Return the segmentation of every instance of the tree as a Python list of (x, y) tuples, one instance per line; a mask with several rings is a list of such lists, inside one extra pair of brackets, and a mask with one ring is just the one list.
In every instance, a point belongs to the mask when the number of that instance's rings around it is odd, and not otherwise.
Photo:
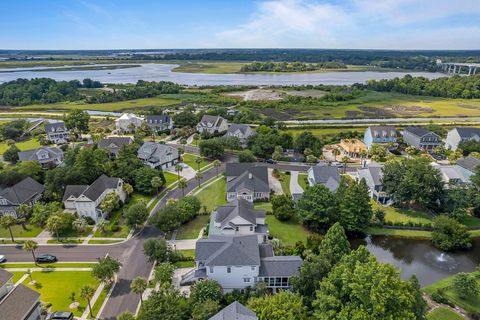
[(375, 161), (381, 162), (385, 161), (385, 159), (387, 155), (387, 150), (383, 145), (379, 144), (373, 144), (370, 149), (369, 151), (369, 155), (372, 160)]
[(341, 159), (343, 166), (343, 172), (345, 175), (346, 171), (347, 165), (349, 161), (349, 158), (345, 156)]
[(339, 216), (338, 214), (339, 221), (345, 230), (354, 232), (363, 231), (369, 224), (371, 220), (373, 212), (368, 191), (368, 187), (364, 179), (357, 181), (351, 181), (347, 188), (339, 198), (338, 200), (339, 204)]
[(154, 176), (151, 181), (152, 188), (155, 188), (157, 195), (159, 191), (159, 188), (163, 186), (163, 180), (158, 176)]
[(31, 215), (32, 211), (32, 207), (27, 204), (23, 203), (24, 204), (20, 204), (17, 208), (17, 215), (20, 217), (28, 217)]
[(90, 317), (93, 317), (92, 309), (91, 304), (91, 300), (95, 293), (95, 289), (91, 286), (89, 285), (85, 285), (80, 288), (80, 295), (83, 299), (87, 300), (89, 308)]
[(286, 291), (281, 291), (274, 295), (266, 295), (264, 296), (251, 298), (248, 303), (247, 307), (257, 314), (258, 320), (305, 320), (309, 319), (307, 309), (304, 305), (300, 295)]
[(130, 285), (131, 290), (136, 294), (139, 294), (141, 303), (143, 303), (143, 298), (142, 296), (145, 291), (147, 288), (147, 281), (145, 278), (139, 277), (137, 277), (133, 279)]
[(216, 168), (216, 174), (218, 177), (219, 171), (220, 166), (221, 168), (221, 162), (218, 160), (214, 160), (213, 163), (213, 167)]
[(19, 160), (18, 152), (21, 152), (15, 144), (12, 144), (3, 154), (3, 159), (10, 162), (15, 163)]
[(465, 226), (461, 224), (457, 221), (444, 215), (440, 215), (433, 220), (432, 243), (440, 249), (445, 251), (459, 249), (467, 249), (472, 246), (470, 236)]
[(118, 208), (120, 200), (119, 196), (116, 192), (112, 192), (108, 194), (107, 194), (100, 204), (100, 209), (101, 207), (102, 211), (108, 215), (114, 210)]
[(272, 159), (278, 161), (280, 161), (283, 157), (283, 150), (282, 146), (275, 146), (274, 151), (272, 154)]
[(198, 172), (195, 175), (195, 179), (196, 179), (198, 184), (198, 188), (202, 187), (201, 186), (201, 181), (203, 177), (202, 173)]
[(172, 282), (172, 280), (174, 273), (175, 268), (171, 263), (167, 262), (162, 262), (164, 263), (159, 263), (155, 266), (154, 273), (154, 280), (157, 284), (164, 285), (170, 285)]
[(159, 177), (159, 172), (156, 170), (146, 166), (139, 169), (135, 170), (133, 180), (134, 178), (135, 186), (136, 190), (143, 193), (148, 194), (153, 194), (155, 190), (155, 189), (152, 185), (152, 179), (155, 177)]
[(16, 171), (22, 175), (31, 177), (35, 180), (39, 181), (42, 176), (43, 169), (42, 168), (39, 162), (31, 160), (29, 161), (21, 161), (16, 164), (15, 169)]
[(36, 257), (35, 255), (35, 251), (38, 247), (38, 245), (35, 241), (31, 240), (26, 240), (23, 245), (22, 248), (22, 249), (26, 251), (30, 251), (32, 255), (33, 259), (35, 265), (37, 265)]
[(166, 319), (173, 320), (184, 320), (189, 318), (190, 305), (187, 299), (176, 289), (168, 287), (166, 288), (161, 288), (157, 291), (153, 291), (149, 298), (142, 303), (137, 319), (138, 320), (162, 320)]
[(366, 247), (362, 246), (341, 259), (321, 282), (314, 303), (314, 319), (334, 319), (423, 319), (424, 313), (417, 318), (417, 299), (419, 292), (410, 281), (401, 280), (399, 272), (393, 265), (380, 263), (368, 251)]
[(297, 213), (303, 225), (312, 230), (319, 231), (324, 227), (330, 225), (335, 220), (334, 216), (336, 213), (336, 200), (334, 194), (327, 188), (324, 185), (320, 184), (307, 188), (297, 203)]
[(103, 233), (105, 233), (106, 228), (109, 224), (108, 220), (102, 219), (98, 221), (97, 226), (102, 232)]
[(49, 217), (54, 214), (62, 212), (62, 208), (60, 202), (50, 202), (48, 203), (36, 202), (32, 209), (32, 215), (29, 221), (33, 224), (43, 228), (46, 224)]
[(238, 153), (238, 160), (240, 163), (247, 162), (254, 162), (257, 160), (252, 151), (248, 150), (244, 150)]
[(89, 130), (89, 124), (90, 116), (88, 112), (77, 109), (70, 111), (66, 116), (65, 114), (64, 118), (65, 126), (69, 129), (75, 132), (82, 133), (87, 133)]
[(340, 223), (336, 222), (332, 227), (330, 227), (325, 236), (321, 242), (319, 248), (319, 256), (323, 259), (329, 262), (331, 268), (340, 261), (342, 257), (343, 257), (351, 252), (350, 244), (343, 228)]
[(202, 140), (199, 144), (200, 154), (203, 156), (214, 159), (222, 157), (224, 153), (224, 148), (223, 146), (218, 139), (209, 139), (207, 140)]
[(13, 235), (12, 229), (11, 228), (17, 224), (17, 220), (13, 215), (7, 214), (3, 214), (5, 215), (0, 216), (0, 226), (5, 229), (8, 229), (11, 237), (11, 241), (13, 242), (15, 241)]
[(128, 183), (124, 183), (122, 187), (123, 189), (123, 190), (127, 196), (128, 197), (132, 194), (134, 190), (133, 189), (132, 185), (131, 185)]
[(180, 172), (184, 171), (183, 170), (183, 166), (179, 164), (178, 164), (176, 165), (175, 166), (175, 170), (177, 173), (177, 180), (180, 180)]
[(122, 313), (118, 316), (118, 320), (135, 320), (134, 314), (133, 316), (130, 312), (126, 311)]
[(272, 197), (271, 201), (272, 205), (272, 211), (276, 218), (282, 221), (287, 221), (291, 219), (293, 217), (294, 213), (294, 203), (290, 195), (277, 195)]
[(179, 180), (178, 185), (178, 189), (179, 187), (182, 191), (182, 195), (184, 198), (185, 194), (185, 190), (188, 186), (187, 180), (184, 178), (183, 178)]
[(219, 311), (221, 307), (219, 302), (217, 301), (212, 300), (208, 300), (201, 303), (196, 304), (193, 306), (192, 313), (192, 320), (208, 320), (213, 316)]
[(81, 233), (85, 231), (87, 227), (87, 222), (85, 218), (81, 217), (73, 221), (72, 226), (74, 230)]
[(222, 298), (222, 288), (219, 283), (213, 280), (204, 280), (195, 283), (191, 288), (190, 299), (193, 304), (205, 303), (204, 302), (209, 300), (218, 301)]
[(200, 164), (202, 163), (203, 159), (203, 157), (199, 156), (201, 157), (196, 157), (195, 160), (194, 160), (197, 165), (197, 171), (200, 171)]
[(470, 297), (476, 297), (479, 292), (479, 286), (475, 277), (467, 273), (461, 272), (454, 276), (453, 281), (453, 287), (461, 299), (467, 299)]
[(143, 249), (145, 254), (151, 262), (155, 261), (158, 263), (169, 261), (172, 254), (169, 246), (167, 242), (163, 239), (156, 239), (150, 238), (152, 239), (148, 239), (144, 242)]
[(167, 232), (172, 231), (180, 226), (180, 222), (178, 219), (179, 211), (176, 204), (168, 204), (162, 208), (157, 212), (150, 218), (150, 222), (163, 232)]
[(334, 157), (334, 161), (336, 161), (337, 156), (340, 155), (341, 152), (340, 151), (338, 148), (336, 148), (332, 150), (332, 153)]
[(320, 282), (329, 272), (331, 267), (328, 261), (318, 255), (313, 254), (309, 254), (304, 260), (298, 274), (290, 279), (292, 285), (295, 292), (299, 293), (305, 300), (305, 304), (310, 307), (315, 297), (315, 293), (319, 286)]
[(112, 283), (115, 274), (119, 271), (122, 264), (117, 260), (109, 256), (105, 256), (107, 257), (99, 259), (98, 263), (93, 267), (92, 274), (96, 279), (108, 285)]
[(145, 222), (148, 216), (148, 210), (144, 203), (140, 202), (141, 203), (136, 203), (132, 205), (124, 212), (124, 216), (126, 224), (132, 229), (136, 229), (137, 227)]
[(299, 153), (304, 153), (305, 149), (310, 149), (313, 153), (314, 155), (319, 156), (321, 155), (323, 146), (320, 140), (316, 137), (309, 131), (303, 131), (295, 140), (295, 144), (294, 142), (295, 148)]

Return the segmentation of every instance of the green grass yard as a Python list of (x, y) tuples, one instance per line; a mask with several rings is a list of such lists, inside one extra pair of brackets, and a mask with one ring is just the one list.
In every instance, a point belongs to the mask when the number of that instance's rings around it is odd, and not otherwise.
[(305, 244), (308, 236), (311, 233), (307, 230), (300, 224), (292, 220), (287, 222), (279, 221), (275, 216), (271, 215), (267, 215), (266, 222), (269, 227), (269, 231), (270, 235), (279, 239), (286, 245), (295, 245), (296, 242), (301, 241)]
[(180, 226), (177, 231), (176, 239), (179, 240), (192, 239), (196, 239), (198, 236), (201, 229), (206, 226), (209, 220), (210, 216), (208, 215), (199, 215), (192, 220)]
[(304, 191), (308, 188), (309, 184), (307, 179), (308, 175), (305, 173), (299, 173), (298, 176), (298, 181), (299, 185), (303, 188)]
[(446, 307), (438, 307), (428, 314), (427, 315), (426, 319), (429, 320), (461, 320), (465, 319), (463, 316), (457, 313), (451, 309)]
[(272, 212), (272, 204), (269, 202), (257, 202), (255, 203), (254, 204), (254, 208), (258, 210), (263, 210), (267, 211)]
[(390, 229), (374, 227), (371, 227), (367, 228), (366, 233), (372, 235), (379, 235), (405, 238), (428, 239), (432, 238), (431, 237), (431, 232), (429, 231), (414, 230), (398, 229)]
[(227, 203), (226, 198), (226, 179), (222, 177), (218, 180), (208, 186), (196, 194), (196, 197), (201, 201), (202, 205), (205, 205), (207, 209), (207, 212), (212, 212), (217, 206), (223, 205)]
[(290, 194), (290, 180), (291, 176), (285, 172), (280, 172), (280, 175), (278, 179), (280, 181), (284, 194)]
[(392, 206), (384, 207), (372, 201), (372, 210), (380, 209), (385, 212), (385, 220), (391, 222), (399, 222), (408, 223), (406, 222), (415, 223), (420, 223), (424, 224), (427, 223), (431, 223), (431, 218), (427, 213), (413, 210), (409, 209), (405, 209), (397, 208)]
[[(25, 224), (25, 229), (20, 225), (16, 225), (11, 228), (14, 238), (17, 237), (36, 237), (42, 230), (42, 228), (40, 228), (34, 225), (29, 224)], [(10, 233), (8, 229), (3, 229), (5, 228), (0, 227), (0, 238), (6, 238), (10, 239)]]
[(25, 272), (17, 271), (13, 272), (9, 272), (13, 274), (12, 281), (14, 284), (18, 281), (19, 281), (21, 277), (25, 274)]
[(12, 268), (91, 268), (97, 264), (94, 262), (70, 262), (72, 263), (66, 262), (58, 262), (56, 263), (40, 264), (36, 265), (33, 263), (8, 263), (0, 264), (0, 268), (7, 268), (5, 269)]
[[(170, 184), (175, 183), (178, 179), (178, 175), (170, 172), (163, 172), (164, 176), (166, 180), (165, 186), (169, 186)], [(181, 176), (180, 177), (181, 179)]]
[(204, 158), (202, 159), (202, 163), (201, 161), (199, 166), (195, 161), (199, 156), (193, 154), (187, 153), (186, 153), (182, 155), (183, 162), (191, 167), (195, 170), (201, 169), (209, 164), (210, 164), (211, 161), (207, 160)]
[[(16, 142), (15, 145), (22, 151), (33, 149), (40, 147), (40, 144), (35, 137), (30, 139), (19, 142)], [(0, 155), (4, 153), (9, 147), (6, 143), (0, 143)]]

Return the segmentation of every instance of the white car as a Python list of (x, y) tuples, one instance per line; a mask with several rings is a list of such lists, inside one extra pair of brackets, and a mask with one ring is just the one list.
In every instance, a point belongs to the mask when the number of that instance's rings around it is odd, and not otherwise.
[(0, 255), (0, 263), (2, 263), (6, 261), (6, 257), (4, 255)]

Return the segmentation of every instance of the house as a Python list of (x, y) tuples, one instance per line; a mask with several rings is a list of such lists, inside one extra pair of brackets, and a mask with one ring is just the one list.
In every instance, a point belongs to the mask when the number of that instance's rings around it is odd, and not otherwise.
[(456, 164), (459, 168), (463, 175), (469, 178), (474, 174), (478, 171), (477, 170), (480, 166), (480, 159), (477, 158), (472, 156), (468, 156), (458, 159), (456, 162)]
[(119, 178), (109, 177), (105, 175), (102, 175), (94, 181), (91, 185), (69, 185), (66, 187), (63, 199), (64, 206), (66, 210), (78, 213), (78, 215), (91, 218), (96, 222), (105, 217), (105, 215), (99, 206), (105, 197), (109, 194), (115, 192), (119, 197), (122, 202), (125, 201), (126, 195), (123, 189), (123, 180)]
[(200, 134), (205, 132), (210, 134), (219, 133), (226, 131), (227, 131), (228, 127), (228, 123), (227, 120), (220, 116), (204, 115), (201, 120), (197, 125), (197, 130)]
[(340, 144), (339, 142), (338, 147), (340, 150), (341, 154), (348, 157), (353, 159), (356, 158), (360, 158), (365, 157), (368, 151), (368, 149), (365, 143), (358, 139), (341, 139)]
[(440, 136), (431, 131), (421, 127), (407, 127), (402, 131), (403, 141), (408, 145), (420, 150), (425, 150), (423, 151), (431, 152), (437, 147), (441, 146), (443, 143)]
[(70, 139), (70, 132), (66, 127), (64, 122), (62, 121), (57, 121), (59, 122), (50, 123), (46, 123), (45, 126), (45, 131), (47, 136), (47, 140), (55, 144), (60, 144), (67, 143)]
[(0, 268), (0, 318), (3, 320), (37, 320), (41, 319), (41, 309), (40, 294), (37, 292), (21, 284), (15, 287), (12, 280), (13, 274)]
[(105, 138), (98, 142), (98, 147), (101, 148), (106, 149), (108, 152), (110, 157), (116, 157), (121, 149), (124, 145), (128, 145), (133, 143), (133, 141), (132, 137), (124, 136), (126, 137), (116, 136), (113, 136)]
[(168, 145), (152, 142), (146, 142), (138, 149), (138, 158), (142, 160), (145, 164), (153, 168), (165, 169), (178, 163), (179, 159), (179, 153), (177, 149)]
[(63, 152), (61, 149), (54, 147), (39, 147), (41, 148), (22, 151), (18, 152), (19, 160), (22, 161), (35, 161), (39, 163), (43, 168), (54, 167), (60, 165), (63, 161)]
[(372, 161), (364, 168), (358, 169), (358, 174), (360, 179), (365, 179), (367, 185), (369, 189), (369, 194), (371, 198), (378, 202), (382, 204), (386, 204), (390, 200), (390, 196), (385, 192), (382, 181), (383, 175), (383, 169), (381, 165), (377, 163)]
[(234, 115), (240, 114), (240, 110), (236, 109), (227, 109), (226, 113), (228, 114), (226, 115), (232, 116), (236, 116)]
[(457, 127), (450, 130), (447, 134), (445, 145), (445, 149), (456, 151), (458, 147), (461, 142), (469, 141), (473, 141), (480, 142), (480, 128), (462, 127)]
[(470, 176), (465, 175), (461, 168), (457, 165), (440, 165), (436, 163), (432, 163), (432, 166), (440, 172), (443, 183), (444, 181), (445, 188), (450, 188), (448, 187), (453, 186), (464, 185), (470, 183)]
[(397, 139), (397, 133), (395, 127), (391, 126), (371, 126), (366, 129), (363, 141), (369, 150), (373, 144), (383, 144), (396, 143)]
[(216, 314), (208, 320), (259, 320), (255, 313), (244, 306), (240, 302), (235, 301), (229, 305), (221, 310)]
[(239, 139), (242, 146), (246, 146), (247, 141), (249, 137), (254, 135), (255, 131), (248, 125), (242, 124), (231, 124), (228, 129), (226, 135), (230, 137), (235, 137)]
[(29, 206), (33, 206), (42, 196), (44, 190), (44, 186), (33, 179), (27, 176), (26, 178), (14, 185), (9, 187), (4, 187), (0, 186), (0, 215), (9, 214), (13, 215), (18, 218), (17, 211), (18, 207), (22, 204), (25, 204)]
[(259, 166), (249, 163), (227, 163), (226, 166), (227, 192), (227, 201), (230, 202), (234, 201), (239, 198), (242, 198), (250, 202), (257, 200), (268, 199), (270, 198), (270, 191), (268, 175), (268, 168), (264, 166)]
[(341, 177), (337, 168), (337, 167), (321, 164), (322, 165), (313, 166), (308, 169), (307, 174), (307, 179), (311, 187), (318, 184), (322, 184), (330, 190), (330, 191), (335, 192), (340, 185)]
[(227, 204), (227, 205), (218, 207), (211, 216), (209, 227), (209, 235), (257, 235), (259, 243), (266, 243), (268, 238), (268, 228), (265, 222), (266, 214), (264, 210), (255, 210), (252, 202), (240, 198)]
[(142, 117), (136, 116), (135, 114), (131, 113), (123, 113), (119, 118), (115, 120), (115, 124), (116, 128), (119, 132), (124, 132), (129, 133), (133, 132), (144, 123), (144, 118)]
[(160, 132), (170, 130), (173, 128), (173, 121), (171, 117), (167, 115), (148, 115), (146, 118), (146, 122), (149, 127), (153, 130), (157, 132)]

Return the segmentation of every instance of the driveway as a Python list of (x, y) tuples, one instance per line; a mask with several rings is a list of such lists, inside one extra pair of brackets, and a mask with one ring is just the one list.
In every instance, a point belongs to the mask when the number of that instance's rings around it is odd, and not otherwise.
[(299, 184), (298, 182), (299, 172), (297, 171), (289, 171), (291, 172), (290, 183), (290, 192), (292, 195), (299, 194), (303, 194), (304, 190), (303, 189)]
[(271, 188), (274, 192), (274, 194), (278, 195), (283, 194), (283, 190), (280, 182), (277, 178), (273, 176), (273, 169), (269, 168), (268, 171), (268, 178), (270, 186), (270, 190)]
[[(181, 177), (186, 179), (187, 180), (193, 179), (195, 177), (196, 171), (185, 163), (181, 163), (181, 165), (183, 168), (183, 169), (180, 173), (180, 175)], [(170, 166), (169, 168), (165, 169), (164, 170), (173, 174), (177, 175), (177, 173), (175, 170), (175, 166)]]

